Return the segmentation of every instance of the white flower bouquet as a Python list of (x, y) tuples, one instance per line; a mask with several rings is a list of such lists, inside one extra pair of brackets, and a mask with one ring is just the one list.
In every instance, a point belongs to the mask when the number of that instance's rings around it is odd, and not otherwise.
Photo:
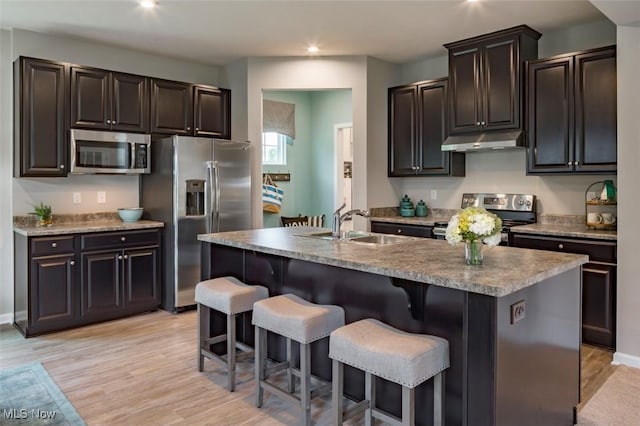
[(495, 246), (499, 244), (501, 240), (501, 232), (502, 222), (500, 218), (481, 207), (467, 207), (451, 218), (446, 229), (446, 239), (450, 244), (455, 245), (463, 241), (477, 242), (480, 241), (489, 246)]

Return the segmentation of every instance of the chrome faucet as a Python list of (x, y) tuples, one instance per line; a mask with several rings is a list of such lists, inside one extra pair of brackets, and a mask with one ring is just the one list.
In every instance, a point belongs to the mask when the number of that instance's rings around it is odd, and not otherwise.
[(358, 209), (354, 209), (341, 214), (341, 210), (347, 205), (344, 203), (333, 213), (332, 234), (334, 238), (341, 238), (341, 233), (340, 229), (342, 224), (345, 220), (350, 220), (354, 215), (358, 215), (364, 217), (369, 217), (369, 212), (366, 210)]

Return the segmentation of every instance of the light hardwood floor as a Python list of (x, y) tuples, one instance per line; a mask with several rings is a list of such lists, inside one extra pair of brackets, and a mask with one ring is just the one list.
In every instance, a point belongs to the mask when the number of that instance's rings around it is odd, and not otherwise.
[[(253, 367), (250, 359), (239, 364), (237, 391), (233, 393), (227, 392), (225, 370), (221, 363), (206, 360), (204, 374), (196, 370), (196, 317), (193, 311), (175, 315), (162, 311), (158, 311), (124, 319), (28, 339), (24, 339), (13, 327), (5, 325), (0, 328), (0, 369), (36, 361), (40, 361), (88, 425), (190, 424), (235, 425), (297, 425), (298, 409), (267, 394), (262, 410), (254, 406)], [(613, 370), (610, 353), (584, 345), (582, 353), (582, 388), (583, 404), (600, 387)], [(312, 403), (312, 414), (316, 423), (323, 425), (329, 424), (328, 414), (329, 401), (325, 399)]]

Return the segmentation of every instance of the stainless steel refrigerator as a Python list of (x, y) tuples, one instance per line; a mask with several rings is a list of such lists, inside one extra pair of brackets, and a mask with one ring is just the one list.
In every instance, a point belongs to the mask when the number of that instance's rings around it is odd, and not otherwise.
[(195, 285), (201, 280), (201, 244), (197, 239), (197, 234), (247, 229), (251, 226), (250, 210), (251, 190), (250, 143), (246, 142), (196, 137), (174, 136), (168, 138), (153, 140), (151, 148), (151, 174), (141, 176), (140, 184), (140, 202), (145, 212), (143, 217), (164, 222), (163, 243), (163, 275), (162, 308), (169, 311), (180, 311), (194, 304)]

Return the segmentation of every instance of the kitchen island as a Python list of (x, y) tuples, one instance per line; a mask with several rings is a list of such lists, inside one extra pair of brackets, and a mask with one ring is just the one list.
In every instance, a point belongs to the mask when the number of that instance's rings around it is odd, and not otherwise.
[[(233, 275), (249, 284), (259, 284), (268, 287), (271, 295), (292, 293), (315, 303), (341, 305), (345, 310), (347, 324), (365, 318), (375, 318), (408, 332), (432, 334), (449, 339), (451, 367), (446, 371), (445, 415), (447, 425), (573, 425), (575, 407), (579, 401), (580, 361), (580, 302), (581, 266), (588, 256), (504, 247), (486, 248), (484, 265), (465, 266), (462, 246), (452, 247), (446, 241), (406, 237), (398, 244), (376, 245), (312, 238), (305, 235), (322, 229), (301, 227), (297, 228), (275, 228), (201, 235), (203, 260), (203, 278)], [(419, 386), (416, 393), (417, 424), (430, 424), (432, 409), (432, 385), (430, 381)], [(400, 387), (380, 380), (377, 392), (380, 407), (397, 415), (400, 409)], [(313, 373), (330, 380), (331, 372), (327, 340), (313, 344)], [(355, 399), (363, 399), (363, 373), (346, 368), (345, 392)], [(284, 342), (276, 336), (270, 336), (269, 357), (280, 360), (285, 354)], [(249, 318), (241, 318), (237, 335), (248, 344), (254, 344)]]

